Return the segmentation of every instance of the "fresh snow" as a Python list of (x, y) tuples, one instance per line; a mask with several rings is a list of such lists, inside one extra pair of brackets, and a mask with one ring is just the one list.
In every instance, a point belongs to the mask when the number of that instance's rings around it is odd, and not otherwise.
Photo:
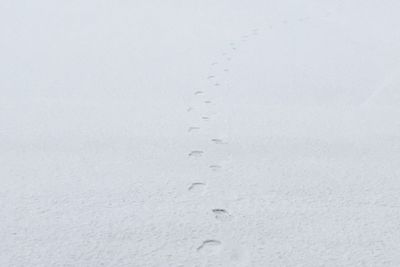
[(395, 0), (267, 0), (58, 0), (0, 0), (0, 241), (0, 266), (161, 266), (400, 266), (400, 2)]

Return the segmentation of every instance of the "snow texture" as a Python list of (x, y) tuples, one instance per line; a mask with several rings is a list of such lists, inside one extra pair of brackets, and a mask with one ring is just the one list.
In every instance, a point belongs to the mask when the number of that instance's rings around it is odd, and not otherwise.
[(0, 0), (0, 7), (0, 266), (136, 266), (140, 267), (189, 266), (400, 266), (400, 1), (394, 0), (200, 0), (36, 0)]

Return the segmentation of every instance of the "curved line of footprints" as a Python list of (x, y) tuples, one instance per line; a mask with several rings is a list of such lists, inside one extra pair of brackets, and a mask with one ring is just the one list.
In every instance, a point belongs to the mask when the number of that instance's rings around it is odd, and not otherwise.
[[(226, 50), (222, 54), (222, 64), (217, 61), (211, 63), (211, 68), (215, 71), (220, 65), (223, 74), (231, 71), (226, 65), (222, 67), (222, 65), (229, 63), (233, 58), (231, 54), (236, 52), (239, 43), (248, 41), (252, 36), (256, 36), (260, 33), (258, 29), (253, 29), (250, 33), (242, 36), (235, 42), (230, 42)], [(221, 248), (222, 242), (216, 239), (207, 239), (197, 246), (197, 251), (199, 252), (203, 250), (213, 251), (217, 251)], [(224, 222), (232, 219), (234, 217), (225, 209), (219, 207), (211, 210), (211, 212), (217, 220)], [(189, 191), (195, 193), (204, 192), (207, 187), (206, 182), (193, 182), (188, 188)], [(211, 86), (212, 86), (216, 89), (223, 88), (216, 74), (212, 73), (206, 77)], [(190, 151), (188, 155), (190, 157), (196, 158), (204, 155), (204, 151), (199, 149)], [(228, 143), (219, 138), (213, 138), (209, 141), (216, 145), (225, 145)], [(188, 132), (191, 133), (201, 131), (201, 127), (197, 125), (188, 127)], [(222, 171), (222, 166), (215, 164), (209, 166), (210, 171)], [(198, 90), (194, 92), (195, 97), (203, 97), (207, 95), (205, 91)], [(297, 18), (297, 22), (305, 23), (310, 19), (309, 17)], [(206, 122), (210, 121), (210, 117), (205, 115), (201, 116), (201, 122)], [(215, 103), (212, 99), (207, 98), (201, 102), (207, 104)], [(281, 20), (281, 25), (288, 25), (288, 20)], [(186, 111), (192, 112), (195, 107), (189, 107)], [(272, 29), (272, 25), (267, 24), (268, 29)]]
[[(240, 38), (239, 42), (230, 42), (226, 51), (222, 53), (223, 58), (223, 62), (227, 63), (231, 61), (232, 59), (231, 53), (234, 53), (237, 48), (237, 43), (247, 41), (248, 37), (258, 35), (258, 29), (253, 29), (249, 35), (245, 35)], [(208, 250), (214, 251), (219, 249), (222, 244), (221, 240), (213, 239), (207, 239), (197, 246), (197, 251)], [(215, 219), (222, 222), (231, 220), (233, 216), (224, 208), (216, 207), (210, 211), (214, 215)], [(195, 193), (203, 192), (207, 188), (207, 184), (204, 182), (194, 182), (188, 187), (188, 191)], [(222, 86), (215, 74), (211, 74), (206, 78), (210, 83), (211, 86), (218, 87)], [(189, 151), (188, 157), (193, 158), (197, 158), (201, 157), (206, 153), (200, 149)], [(227, 142), (219, 138), (213, 138), (209, 141), (216, 145), (226, 145)], [(222, 171), (223, 167), (217, 164), (213, 164), (209, 166), (210, 171)], [(188, 127), (188, 133), (198, 132), (202, 129), (197, 125)], [(207, 96), (206, 91), (198, 90), (194, 92), (194, 97), (203, 97)], [(210, 116), (206, 115), (200, 116), (201, 122), (207, 122), (211, 120)], [(219, 62), (214, 62), (210, 64), (214, 71), (220, 65)], [(201, 103), (208, 104), (215, 103), (210, 99), (208, 98)], [(192, 112), (196, 107), (188, 107), (186, 112)], [(229, 72), (229, 68), (225, 67), (220, 69), (224, 72)]]

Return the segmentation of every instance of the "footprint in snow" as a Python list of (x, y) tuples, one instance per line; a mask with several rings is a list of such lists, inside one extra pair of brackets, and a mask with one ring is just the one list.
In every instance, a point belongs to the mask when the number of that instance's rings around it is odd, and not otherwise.
[(192, 107), (188, 107), (187, 110), (187, 112), (190, 112), (194, 109)]
[(221, 139), (214, 138), (216, 139), (211, 139), (212, 142), (216, 144), (226, 144), (226, 142), (225, 142)]
[(204, 152), (200, 150), (195, 150), (191, 151), (188, 155), (190, 157), (200, 157), (202, 156)]
[(196, 131), (200, 130), (200, 127), (189, 127), (188, 130), (188, 132)]
[(216, 77), (213, 75), (211, 75), (206, 78), (208, 79), (212, 79)]
[(229, 72), (229, 69), (224, 69), (224, 72)]
[(213, 84), (216, 86), (220, 86), (220, 84), (218, 83)]
[(201, 95), (205, 93), (202, 91), (197, 91), (193, 94), (197, 95)]
[(211, 239), (203, 241), (201, 245), (197, 248), (197, 251), (204, 251), (210, 253), (215, 253), (219, 252), (221, 248), (221, 244), (223, 244), (218, 240)]
[(211, 104), (213, 102), (209, 100), (207, 100), (203, 102), (206, 104)]
[(204, 116), (203, 115), (202, 120), (207, 121), (211, 120), (210, 119), (209, 117)]
[(213, 171), (218, 171), (222, 169), (222, 166), (218, 165), (210, 165), (209, 168)]
[(213, 209), (212, 211), (215, 216), (216, 219), (222, 221), (227, 221), (231, 219), (231, 215), (224, 209)]
[(198, 182), (194, 182), (196, 183), (192, 183), (189, 187), (188, 189), (190, 192), (197, 193), (203, 193), (206, 187), (206, 184), (204, 183)]

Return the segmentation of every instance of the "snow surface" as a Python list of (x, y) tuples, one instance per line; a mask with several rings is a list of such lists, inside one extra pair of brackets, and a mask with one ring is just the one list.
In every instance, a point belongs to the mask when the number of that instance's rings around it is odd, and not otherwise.
[(268, 0), (58, 0), (0, 0), (0, 215), (0, 266), (317, 266), (400, 266), (400, 2), (396, 0)]

